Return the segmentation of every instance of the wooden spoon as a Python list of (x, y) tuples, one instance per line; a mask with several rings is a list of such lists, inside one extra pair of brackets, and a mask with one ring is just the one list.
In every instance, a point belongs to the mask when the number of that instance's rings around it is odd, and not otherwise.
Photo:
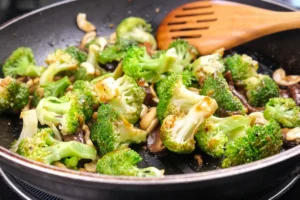
[(300, 12), (277, 12), (258, 8), (242, 4), (225, 1), (197, 1), (199, 2), (187, 3), (171, 11), (160, 24), (157, 33), (158, 48), (163, 49), (167, 49), (169, 44), (178, 37), (186, 40), (197, 48), (201, 55), (211, 54), (217, 49), (222, 48), (229, 49), (239, 45), (263, 36), (281, 31), (300, 28)]

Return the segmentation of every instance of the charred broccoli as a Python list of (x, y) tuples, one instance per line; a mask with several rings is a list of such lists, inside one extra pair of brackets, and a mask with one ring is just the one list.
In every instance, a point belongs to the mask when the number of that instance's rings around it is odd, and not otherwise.
[(123, 70), (126, 75), (130, 76), (136, 80), (143, 79), (149, 82), (157, 82), (162, 79), (162, 75), (172, 69), (176, 61), (177, 57), (176, 53), (175, 48), (171, 48), (165, 53), (161, 54), (159, 58), (155, 59), (151, 58), (147, 53), (145, 47), (131, 47), (127, 52), (122, 62)]
[(163, 120), (161, 128), (160, 136), (164, 145), (171, 151), (184, 154), (187, 153), (191, 153), (195, 148), (195, 141), (194, 136), (197, 132), (200, 125), (205, 119), (209, 117), (214, 113), (217, 108), (217, 103), (212, 99), (208, 97), (204, 97), (204, 98), (190, 108), (187, 114), (182, 113), (178, 113), (169, 115)]
[(16, 49), (7, 59), (2, 68), (3, 73), (5, 77), (9, 76), (15, 78), (18, 76), (39, 77), (44, 72), (45, 68), (36, 66), (36, 65), (33, 53), (31, 49), (29, 48), (23, 47), (19, 47), (21, 48)]
[(156, 49), (157, 45), (156, 41), (154, 37), (151, 33), (152, 29), (151, 24), (147, 23), (144, 19), (136, 17), (129, 17), (125, 19), (118, 25), (116, 30), (117, 38), (122, 38), (135, 41), (143, 44), (147, 43), (151, 44), (152, 49)]
[(278, 122), (284, 127), (293, 128), (300, 126), (300, 107), (298, 107), (293, 99), (289, 98), (273, 98), (268, 101), (268, 102), (265, 107), (264, 114), (264, 116), (267, 120), (274, 119)]
[(244, 114), (248, 111), (247, 110), (243, 105), (241, 101), (235, 96), (234, 96), (229, 87), (227, 82), (221, 73), (206, 77), (200, 90), (200, 95), (208, 96), (216, 100), (218, 104), (218, 109), (216, 113), (217, 114), (221, 116), (229, 116), (235, 114)]
[(226, 70), (231, 72), (232, 78), (234, 81), (238, 81), (246, 79), (257, 75), (258, 63), (258, 62), (254, 60), (250, 57), (244, 54), (243, 55), (235, 54), (232, 56), (230, 56), (225, 59), (225, 62)]
[(104, 155), (109, 152), (115, 150), (120, 147), (127, 146), (132, 143), (137, 143), (146, 142), (147, 132), (144, 131), (135, 127), (126, 120), (112, 105), (108, 104), (101, 104), (98, 110), (98, 114), (96, 122), (92, 125), (91, 130), (91, 139), (102, 155)]
[(174, 73), (164, 79), (157, 84), (157, 94), (159, 98), (159, 102), (157, 106), (157, 112), (158, 118), (161, 122), (169, 115), (170, 115), (183, 112), (184, 113), (188, 113), (191, 108), (197, 103), (200, 101), (202, 101), (205, 97), (197, 94), (187, 89), (183, 83), (182, 75), (181, 75), (177, 73)]
[(248, 129), (247, 128), (246, 136), (238, 138), (231, 143), (226, 146), (225, 157), (222, 163), (222, 167), (225, 168), (238, 165), (247, 163), (262, 159), (279, 153), (282, 147), (282, 137), (281, 130), (279, 124), (275, 120), (271, 119), (266, 125), (262, 126), (260, 125), (256, 125)]
[(95, 149), (91, 146), (76, 141), (64, 142), (58, 141), (53, 138), (53, 131), (49, 128), (45, 128), (40, 130), (32, 137), (28, 137), (23, 139), (18, 146), (17, 153), (27, 158), (48, 164), (61, 160), (63, 158), (75, 157), (79, 159), (88, 159), (95, 160), (97, 153)]
[(275, 82), (270, 76), (261, 74), (257, 75), (241, 81), (240, 80), (238, 84), (243, 87), (244, 87), (249, 104), (253, 106), (264, 106), (268, 101), (271, 98), (279, 97), (279, 88), (277, 84)]
[(15, 112), (19, 111), (25, 107), (28, 104), (29, 100), (29, 90), (28, 88), (25, 84), (20, 82), (15, 79), (8, 76), (9, 77), (3, 78), (5, 79), (0, 79), (0, 113), (7, 111)]
[(97, 94), (101, 103), (109, 103), (117, 109), (119, 110), (123, 117), (131, 123), (134, 124), (138, 121), (142, 108), (142, 104), (146, 95), (144, 90), (140, 87), (137, 84), (131, 77), (125, 75), (115, 80), (113, 77), (108, 77), (96, 83), (94, 87)]
[(213, 157), (221, 157), (225, 151), (226, 145), (232, 142), (237, 138), (242, 137), (246, 135), (246, 131), (250, 126), (252, 120), (250, 117), (241, 115), (234, 115), (229, 117), (224, 118), (220, 118), (212, 116), (204, 121), (200, 126), (199, 130), (195, 136), (197, 142), (197, 146), (199, 146), (201, 150)]
[(135, 165), (142, 160), (142, 159), (137, 152), (128, 148), (121, 148), (119, 149), (108, 153), (98, 160), (97, 165), (97, 172), (102, 174), (113, 175), (135, 176), (140, 177), (159, 177), (163, 176), (164, 172), (164, 170), (160, 170), (154, 167), (140, 168), (139, 168)]

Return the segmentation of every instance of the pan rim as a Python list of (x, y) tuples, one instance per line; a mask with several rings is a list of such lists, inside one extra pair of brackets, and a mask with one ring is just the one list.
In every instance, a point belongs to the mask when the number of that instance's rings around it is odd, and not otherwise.
[[(273, 156), (246, 164), (225, 169), (220, 169), (202, 172), (187, 174), (167, 175), (163, 177), (155, 178), (146, 177), (144, 178), (121, 176), (114, 176), (75, 171), (76, 170), (64, 169), (47, 165), (42, 163), (27, 159), (1, 146), (0, 147), (0, 161), (3, 162), (3, 160), (9, 161), (16, 165), (31, 169), (38, 172), (42, 172), (50, 175), (88, 182), (124, 185), (153, 185), (176, 184), (188, 183), (220, 179), (226, 177), (238, 175), (246, 173), (274, 165), (296, 156), (300, 154), (300, 145), (297, 146)], [(20, 20), (45, 10), (65, 4), (77, 1), (78, 0), (65, 0), (60, 2), (49, 5), (23, 15), (14, 18), (0, 25), (0, 31)], [(291, 10), (296, 11), (296, 9), (278, 2), (271, 2), (267, 0), (261, 0), (267, 3), (276, 5)]]

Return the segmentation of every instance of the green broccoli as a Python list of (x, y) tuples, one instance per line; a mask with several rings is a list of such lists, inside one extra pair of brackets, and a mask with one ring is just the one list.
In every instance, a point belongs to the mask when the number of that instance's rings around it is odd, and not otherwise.
[(198, 53), (197, 49), (186, 41), (181, 39), (178, 39), (174, 41), (169, 45), (169, 49), (174, 48), (176, 49), (176, 53), (178, 57), (177, 61), (174, 68), (173, 69), (174, 72), (181, 72), (190, 65), (193, 60), (195, 60), (199, 53)]
[(96, 147), (97, 147), (102, 156), (109, 152), (115, 150), (120, 147), (129, 145), (132, 143), (137, 143), (146, 142), (147, 132), (142, 130), (135, 127), (126, 120), (112, 105), (108, 104), (102, 104), (98, 110), (98, 114), (96, 122), (92, 125), (91, 130), (91, 139)]
[(20, 111), (22, 109), (28, 104), (29, 100), (29, 90), (25, 83), (20, 82), (13, 78), (9, 76), (5, 77), (7, 78), (1, 79), (0, 80), (0, 113), (7, 111), (16, 112)]
[(91, 119), (94, 112), (94, 107), (97, 107), (99, 104), (99, 102), (97, 98), (96, 93), (93, 89), (93, 86), (89, 83), (91, 82), (80, 80), (76, 80), (73, 85), (73, 89), (72, 93), (74, 93), (77, 97), (79, 101), (79, 105), (82, 107), (82, 111), (85, 117), (85, 122), (87, 122)]
[(294, 128), (300, 126), (300, 107), (297, 106), (295, 101), (293, 99), (289, 98), (273, 98), (268, 101), (268, 102), (265, 107), (264, 114), (264, 116), (267, 120), (274, 119), (278, 122), (284, 127), (290, 128)]
[(146, 95), (144, 90), (140, 87), (137, 84), (131, 77), (124, 75), (124, 76), (115, 80), (113, 77), (109, 77), (102, 80), (96, 83), (94, 87), (100, 102), (105, 103), (109, 103), (117, 109), (119, 110), (123, 117), (131, 123), (134, 124), (139, 120), (140, 113), (142, 109), (142, 104)]
[(225, 168), (242, 164), (248, 163), (268, 157), (276, 154), (280, 152), (283, 143), (282, 138), (281, 130), (279, 124), (275, 120), (271, 119), (265, 126), (256, 125), (248, 129), (247, 128), (246, 136), (238, 138), (234, 142), (230, 143), (226, 146), (225, 157), (222, 163), (222, 167)]
[(97, 165), (97, 172), (102, 174), (111, 175), (137, 176), (138, 177), (159, 177), (163, 176), (164, 172), (164, 170), (160, 170), (154, 167), (140, 168), (139, 168), (135, 165), (142, 160), (142, 159), (137, 152), (128, 148), (121, 148), (119, 149), (108, 153), (98, 160)]
[(3, 65), (2, 70), (5, 77), (9, 76), (15, 78), (18, 76), (39, 77), (44, 72), (45, 68), (36, 66), (36, 65), (33, 53), (31, 49), (29, 48), (24, 47), (20, 47), (13, 52)]
[(167, 52), (166, 50), (157, 50), (152, 56), (153, 60), (154, 59), (160, 58), (159, 57)]
[(222, 118), (215, 117), (213, 116), (207, 119), (201, 124), (199, 129), (195, 136), (197, 142), (197, 146), (199, 146), (201, 150), (215, 158), (219, 158), (224, 154), (226, 145), (232, 142), (238, 138), (246, 135), (246, 130), (251, 126), (252, 120), (250, 117), (241, 115), (233, 115), (233, 116)]
[(244, 54), (243, 55), (235, 54), (232, 56), (230, 56), (225, 59), (225, 61), (226, 71), (230, 71), (232, 76), (232, 78), (234, 81), (238, 81), (246, 79), (257, 75), (258, 63), (258, 62), (254, 60), (250, 57)]
[(50, 83), (54, 81), (54, 77), (60, 73), (65, 72), (73, 71), (76, 70), (79, 65), (78, 56), (77, 57), (75, 53), (70, 53), (69, 54), (70, 50), (66, 51), (68, 50), (57, 49), (52, 53), (48, 55), (45, 61), (48, 65), (49, 65), (41, 76), (40, 79), (40, 86), (45, 86)]
[(157, 48), (157, 44), (155, 39), (153, 35), (151, 33), (152, 29), (151, 24), (147, 23), (144, 19), (136, 17), (129, 17), (125, 19), (118, 25), (116, 30), (117, 38), (122, 38), (135, 41), (139, 43), (147, 43), (151, 44), (152, 49), (154, 50)]
[(247, 108), (245, 108), (239, 98), (233, 95), (232, 91), (230, 89), (226, 80), (221, 73), (210, 76), (207, 76), (204, 80), (203, 85), (200, 90), (200, 95), (208, 96), (216, 100), (218, 104), (218, 109), (216, 113), (217, 114), (221, 116), (227, 115), (228, 116), (235, 114), (246, 114), (247, 112)]
[(205, 97), (193, 106), (190, 109), (187, 114), (183, 113), (169, 115), (163, 120), (160, 131), (160, 136), (162, 141), (166, 148), (172, 151), (177, 153), (184, 154), (191, 153), (195, 148), (195, 141), (194, 136), (197, 132), (199, 127), (204, 120), (209, 117), (214, 113), (217, 108), (217, 103), (212, 99), (208, 97)]
[(260, 106), (264, 106), (268, 101), (271, 98), (279, 97), (279, 88), (277, 84), (275, 82), (270, 76), (261, 74), (257, 74), (259, 75), (240, 81), (239, 81), (238, 85), (242, 86), (246, 92), (247, 99), (249, 104), (252, 106), (256, 106), (256, 107)]
[(37, 106), (39, 102), (42, 98), (51, 96), (56, 97), (60, 97), (64, 95), (65, 91), (71, 84), (71, 83), (68, 77), (66, 75), (65, 77), (57, 81), (49, 83), (46, 85), (42, 87), (43, 86), (38, 86), (35, 90), (32, 103), (35, 106)]
[(121, 61), (125, 55), (127, 50), (131, 47), (133, 46), (137, 46), (136, 42), (134, 41), (129, 40), (121, 38), (118, 38), (114, 44), (108, 44), (104, 50), (100, 53), (98, 57), (98, 61), (102, 64), (105, 64), (114, 61)]
[(28, 137), (23, 139), (18, 146), (17, 153), (27, 158), (38, 161), (43, 163), (50, 164), (54, 162), (54, 161), (58, 161), (64, 158), (75, 157), (79, 159), (88, 159), (95, 160), (97, 155), (97, 151), (93, 147), (76, 141), (64, 142), (58, 141), (53, 138), (53, 131), (49, 128), (45, 128), (40, 130), (32, 137)]
[(41, 99), (37, 107), (36, 106), (37, 115), (39, 122), (43, 125), (47, 125), (50, 127), (54, 126), (58, 126), (61, 131), (63, 135), (72, 134), (76, 133), (81, 124), (85, 121), (85, 118), (82, 107), (77, 96), (73, 93), (69, 92), (66, 95), (59, 99), (55, 97), (48, 97)]
[(198, 79), (196, 80), (201, 81), (208, 76), (211, 76), (216, 73), (223, 73), (225, 70), (225, 66), (222, 58), (223, 54), (223, 52), (222, 51), (218, 51), (215, 53), (210, 55), (202, 56), (200, 57), (191, 64), (190, 67), (192, 69), (194, 76)]
[(87, 54), (83, 51), (81, 51), (81, 50), (74, 46), (71, 46), (67, 48), (66, 49), (65, 51), (74, 58), (80, 63), (85, 62), (87, 59)]
[(122, 62), (123, 70), (126, 75), (130, 76), (136, 80), (142, 79), (142, 78), (149, 82), (157, 82), (162, 79), (162, 74), (171, 70), (175, 63), (177, 58), (176, 52), (174, 47), (170, 49), (165, 53), (160, 55), (160, 57), (156, 59), (152, 59), (147, 53), (145, 47), (131, 47), (127, 52)]
[(191, 108), (193, 106), (198, 102), (203, 100), (204, 96), (199, 95), (187, 89), (183, 83), (183, 76), (177, 73), (174, 73), (164, 79), (157, 84), (156, 89), (159, 100), (159, 102), (157, 106), (157, 112), (158, 118), (161, 122), (169, 115), (183, 112), (184, 113), (188, 113), (188, 112)]

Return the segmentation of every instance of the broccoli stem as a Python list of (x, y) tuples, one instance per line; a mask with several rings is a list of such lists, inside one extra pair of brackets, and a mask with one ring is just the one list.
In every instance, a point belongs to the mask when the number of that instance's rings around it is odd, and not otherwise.
[(82, 158), (94, 160), (96, 157), (96, 150), (92, 147), (76, 141), (71, 141), (69, 142), (60, 142), (52, 146), (47, 147), (46, 146), (44, 150), (51, 152), (51, 154), (47, 155), (45, 159), (46, 163), (50, 164), (55, 161), (60, 160), (63, 158), (72, 157), (77, 157), (78, 159), (82, 159)]

